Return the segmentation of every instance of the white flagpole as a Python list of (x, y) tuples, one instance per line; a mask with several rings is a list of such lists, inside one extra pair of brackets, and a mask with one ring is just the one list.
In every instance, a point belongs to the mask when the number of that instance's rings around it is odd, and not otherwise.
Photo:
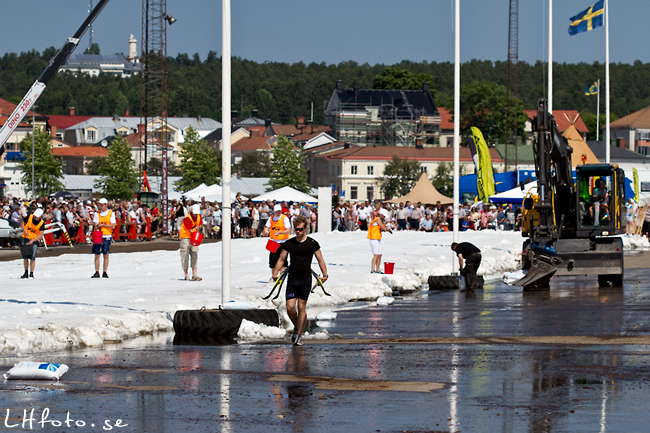
[(549, 22), (548, 35), (548, 95), (547, 102), (548, 110), (552, 115), (553, 105), (553, 41), (552, 34), (553, 36), (552, 26), (553, 22), (552, 17), (553, 4), (553, 0), (549, 0), (549, 13), (548, 18)]
[(222, 305), (230, 300), (231, 266), (231, 144), (231, 27), (230, 0), (222, 0), (222, 290), (221, 297)]
[(599, 139), (599, 104), (600, 92), (600, 79), (598, 79), (597, 82), (597, 122), (596, 141), (600, 140)]
[[(454, 86), (454, 147), (453, 156), (454, 160), (453, 173), (453, 233), (453, 242), (458, 242), (459, 236), (458, 232), (459, 224), (458, 218), (459, 216), (459, 150), (460, 140), (459, 133), (461, 112), (460, 114), (460, 0), (455, 0), (455, 14), (454, 18), (455, 44)], [(455, 257), (452, 261), (454, 273), (458, 270), (458, 263)]]
[(608, 5), (608, 0), (605, 0), (604, 4), (605, 14), (605, 22), (606, 44), (606, 90), (606, 116), (605, 123), (606, 121), (605, 139), (606, 159), (606, 163), (610, 164), (610, 82), (609, 65), (610, 61), (609, 56), (609, 28)]

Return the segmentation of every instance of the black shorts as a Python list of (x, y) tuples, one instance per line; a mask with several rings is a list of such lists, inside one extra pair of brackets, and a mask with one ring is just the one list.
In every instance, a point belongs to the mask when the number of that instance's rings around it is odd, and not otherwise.
[[(275, 266), (277, 262), (280, 257), (282, 251), (282, 247), (279, 247), (276, 251), (275, 253), (271, 252), (269, 254), (269, 268), (273, 269)], [(284, 267), (288, 267), (288, 262), (286, 258), (284, 262)]]
[(248, 217), (240, 217), (239, 222), (240, 228), (250, 228), (251, 226), (250, 218)]
[(311, 288), (312, 279), (310, 275), (308, 278), (296, 279), (289, 276), (286, 289), (286, 300), (297, 298), (307, 301), (310, 294)]

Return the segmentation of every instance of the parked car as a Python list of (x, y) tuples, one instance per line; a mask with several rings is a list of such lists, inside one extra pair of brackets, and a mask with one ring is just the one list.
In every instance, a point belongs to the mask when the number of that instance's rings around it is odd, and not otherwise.
[(22, 231), (19, 224), (4, 218), (0, 218), (0, 246), (10, 246), (13, 240), (19, 240), (22, 236)]

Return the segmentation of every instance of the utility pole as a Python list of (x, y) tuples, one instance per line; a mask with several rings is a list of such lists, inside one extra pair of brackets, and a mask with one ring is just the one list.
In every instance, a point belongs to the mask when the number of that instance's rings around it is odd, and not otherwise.
[(515, 169), (517, 169), (517, 109), (518, 87), (518, 0), (510, 0), (509, 15), (508, 49), (507, 72), (506, 101), (505, 113), (506, 117), (505, 122), (505, 171), (508, 171), (509, 153), (509, 146), (511, 142), (514, 146), (514, 151)]

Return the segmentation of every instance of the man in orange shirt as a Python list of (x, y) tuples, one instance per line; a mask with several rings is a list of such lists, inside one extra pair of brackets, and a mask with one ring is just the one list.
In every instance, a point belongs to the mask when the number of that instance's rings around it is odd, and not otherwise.
[(95, 212), (93, 216), (94, 230), (101, 230), (102, 234), (102, 244), (93, 244), (92, 248), (92, 252), (95, 256), (94, 262), (96, 271), (91, 278), (100, 278), (99, 270), (100, 266), (100, 255), (103, 255), (103, 278), (108, 278), (107, 272), (109, 261), (110, 246), (112, 242), (113, 231), (116, 226), (116, 219), (115, 214), (112, 210), (108, 209), (108, 202), (106, 198), (101, 198), (99, 201), (99, 212)]
[(23, 234), (21, 251), (24, 262), (24, 273), (20, 279), (34, 278), (35, 261), (37, 252), (38, 242), (44, 237), (44, 221), (42, 217), (43, 213), (43, 208), (37, 208), (33, 214), (21, 219), (21, 227), (23, 230)]
[[(199, 248), (198, 246), (191, 245), (191, 239), (192, 233), (197, 231), (202, 227), (203, 223), (201, 215), (200, 204), (193, 204), (191, 207), (191, 213), (183, 219), (180, 229), (180, 246), (181, 262), (184, 273), (185, 274), (184, 279), (190, 281), (200, 281), (203, 279), (197, 275), (198, 252)], [(191, 260), (192, 274), (191, 279), (188, 273), (188, 268)]]

